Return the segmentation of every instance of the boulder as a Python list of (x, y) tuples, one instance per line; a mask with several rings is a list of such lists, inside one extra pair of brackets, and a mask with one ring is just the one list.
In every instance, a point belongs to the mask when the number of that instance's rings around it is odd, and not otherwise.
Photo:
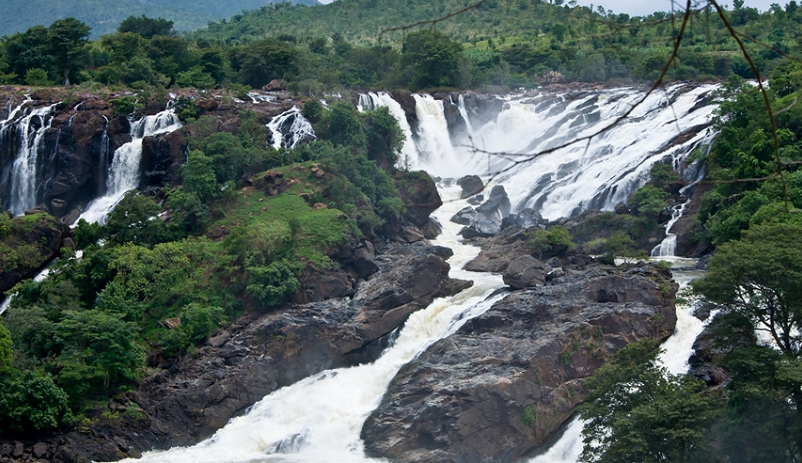
[(442, 233), (442, 225), (434, 218), (430, 217), (428, 222), (426, 224), (421, 230), (425, 238), (430, 240), (435, 239)]
[(457, 183), (462, 189), (460, 198), (467, 198), (476, 194), (483, 190), (484, 186), (484, 183), (480, 177), (475, 175), (469, 175), (459, 179)]
[(472, 205), (476, 206), (481, 204), (484, 200), (484, 195), (482, 194), (478, 194), (467, 199), (467, 202)]
[(548, 222), (537, 212), (530, 208), (527, 208), (514, 214), (511, 214), (504, 218), (501, 223), (501, 229), (503, 230), (511, 226), (515, 226), (520, 228), (525, 229), (537, 226), (545, 226)]
[(459, 233), (462, 236), (466, 239), (480, 237), (491, 237), (497, 235), (500, 231), (500, 226), (496, 223), (482, 218), (478, 218), (468, 226), (462, 228)]
[(530, 256), (532, 252), (526, 232), (526, 231), (516, 227), (508, 227), (495, 236), (478, 243), (482, 250), (476, 258), (467, 263), (464, 267), (465, 270), (483, 272), (503, 273), (507, 268), (510, 262), (515, 259), (522, 256)]
[(409, 226), (402, 226), (398, 233), (399, 237), (407, 243), (413, 243), (421, 241), (424, 239), (424, 234), (416, 227), (411, 225)]
[(420, 228), (424, 227), (428, 223), (431, 213), (443, 204), (433, 179), (423, 172), (399, 172), (394, 177), (394, 182), (398, 190), (406, 210), (403, 217), (406, 221)]
[(353, 260), (352, 264), (356, 271), (357, 275), (361, 278), (367, 278), (380, 270), (374, 259), (374, 250), (373, 245), (369, 242), (367, 242), (353, 251)]
[(545, 284), (547, 274), (551, 271), (551, 267), (547, 264), (541, 262), (531, 256), (521, 256), (511, 261), (503, 275), (503, 282), (514, 289), (521, 289), (530, 287), (541, 286)]
[(477, 212), (472, 206), (468, 206), (458, 211), (455, 215), (451, 217), (450, 221), (462, 225), (469, 225), (474, 222), (478, 216)]

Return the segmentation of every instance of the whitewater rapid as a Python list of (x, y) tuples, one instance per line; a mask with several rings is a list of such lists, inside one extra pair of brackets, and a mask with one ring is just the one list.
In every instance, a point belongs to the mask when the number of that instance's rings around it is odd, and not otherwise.
[(451, 277), (474, 280), (474, 285), (454, 296), (438, 299), (425, 309), (412, 314), (404, 325), (394, 343), (373, 363), (353, 367), (325, 371), (274, 392), (257, 403), (243, 416), (233, 419), (212, 437), (192, 447), (171, 449), (167, 451), (146, 453), (141, 460), (125, 460), (130, 461), (183, 463), (292, 462), (314, 463), (335, 462), (351, 463), (374, 461), (364, 455), (360, 432), (366, 418), (379, 404), (389, 384), (400, 368), (420, 354), (433, 343), (452, 334), (468, 320), (485, 312), (503, 296), (488, 297), (504, 285), (499, 275), (463, 271), (462, 266), (477, 256), (480, 249), (461, 243), (457, 234), (461, 226), (450, 222), (449, 218), (467, 204), (458, 199), (460, 188), (452, 186), (439, 190), (446, 203), (432, 215), (443, 224), (443, 232), (432, 244), (450, 247), (455, 253), (449, 260)]

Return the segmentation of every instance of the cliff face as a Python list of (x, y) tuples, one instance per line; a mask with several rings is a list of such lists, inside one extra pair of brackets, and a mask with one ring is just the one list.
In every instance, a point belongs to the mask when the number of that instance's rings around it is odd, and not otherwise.
[[(464, 462), (503, 462), (512, 461), (547, 444), (559, 429), (573, 414), (586, 395), (584, 381), (614, 353), (629, 343), (648, 337), (666, 339), (673, 331), (676, 319), (672, 295), (677, 285), (669, 285), (667, 276), (647, 266), (620, 268), (592, 265), (584, 269), (566, 267), (568, 273), (543, 287), (516, 291), (497, 303), (486, 313), (467, 322), (459, 332), (434, 344), (421, 356), (404, 367), (392, 382), (382, 402), (363, 425), (362, 434), (368, 455), (400, 462), (456, 461)], [(672, 289), (665, 295), (660, 285)]]
[[(13, 166), (25, 144), (36, 153), (35, 204), (68, 223), (72, 223), (89, 202), (105, 193), (109, 167), (113, 161), (116, 150), (131, 140), (131, 123), (128, 117), (115, 115), (109, 101), (124, 95), (114, 94), (102, 97), (83, 93), (70, 93), (61, 89), (38, 90), (25, 96), (29, 89), (0, 85), (0, 173), (0, 198), (7, 209), (14, 194), (12, 190)], [(140, 167), (140, 189), (178, 182), (180, 173), (180, 165), (186, 160), (187, 132), (182, 130), (143, 139)], [(211, 95), (186, 92), (183, 96), (194, 102), (198, 109), (198, 117), (205, 115), (214, 116), (215, 130), (235, 132), (239, 125), (238, 112), (246, 110), (256, 113), (258, 122), (265, 124), (274, 116), (292, 107), (296, 103), (287, 99), (264, 98), (249, 102), (242, 102), (217, 94)], [(138, 110), (135, 118), (158, 112), (164, 105), (149, 105), (143, 110)], [(33, 115), (36, 110), (52, 107), (52, 111), (41, 117)]]

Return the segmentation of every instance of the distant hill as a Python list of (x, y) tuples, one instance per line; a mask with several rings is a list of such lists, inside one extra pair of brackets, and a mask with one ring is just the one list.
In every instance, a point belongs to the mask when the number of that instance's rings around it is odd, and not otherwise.
[[(270, 35), (287, 34), (299, 37), (330, 37), (336, 33), (352, 43), (367, 44), (375, 42), (380, 32), (384, 29), (439, 17), (464, 8), (476, 0), (339, 0), (313, 8), (286, 6), (261, 9), (212, 23), (206, 28), (194, 32), (192, 36), (237, 41), (247, 41)], [(543, 10), (548, 3), (540, 0), (488, 0), (485, 4), (474, 10), (454, 17), (437, 25), (436, 29), (459, 41), (466, 42), (487, 37), (512, 36), (547, 32), (551, 25), (564, 20), (554, 9)], [(401, 32), (386, 35), (388, 40), (399, 41), (402, 36)]]
[[(169, 19), (175, 21), (175, 28), (180, 31), (191, 31), (205, 26), (211, 21), (228, 18), (247, 10), (255, 10), (274, 3), (281, 3), (281, 0), (119, 0), (113, 1), (101, 0), (2, 0), (4, 14), (0, 15), (0, 36), (23, 31), (34, 25), (47, 25), (60, 18), (75, 17), (92, 27), (92, 38), (114, 31), (122, 20), (131, 15), (144, 15)], [(310, 6), (319, 4), (316, 0), (293, 0), (288, 3)]]

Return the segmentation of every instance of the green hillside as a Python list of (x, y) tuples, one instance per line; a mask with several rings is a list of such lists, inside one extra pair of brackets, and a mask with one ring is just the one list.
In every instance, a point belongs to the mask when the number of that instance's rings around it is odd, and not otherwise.
[[(189, 31), (206, 26), (210, 21), (233, 16), (245, 10), (254, 10), (271, 3), (271, 0), (238, 0), (222, 2), (215, 0), (120, 0), (112, 2), (97, 0), (57, 0), (53, 1), (41, 0), (6, 0), (3, 11), (15, 13), (0, 15), (0, 36), (23, 31), (34, 25), (47, 25), (58, 19), (74, 17), (88, 24), (92, 29), (92, 36), (97, 37), (115, 30), (120, 21), (131, 15), (138, 16), (161, 17), (175, 21), (176, 30)], [(301, 0), (296, 3), (316, 4), (316, 0)]]

